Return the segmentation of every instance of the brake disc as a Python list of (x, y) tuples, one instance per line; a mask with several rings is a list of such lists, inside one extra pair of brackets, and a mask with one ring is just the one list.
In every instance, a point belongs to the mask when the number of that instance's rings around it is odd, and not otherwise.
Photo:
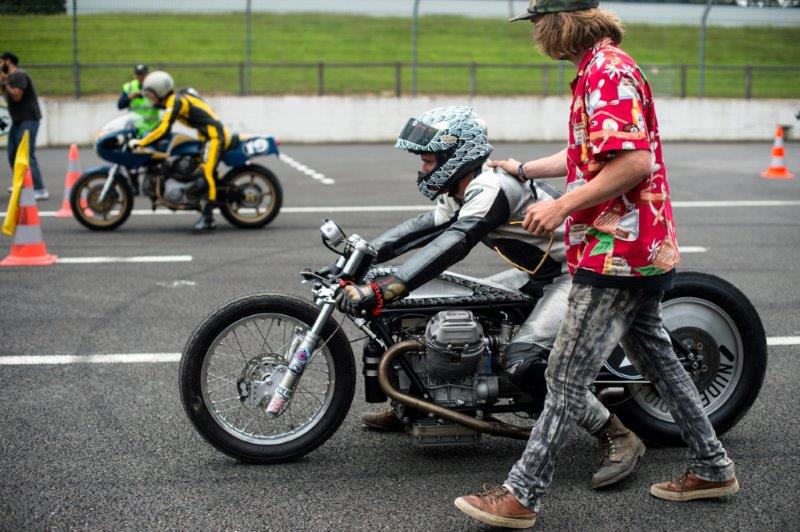
[(96, 213), (104, 214), (110, 212), (115, 203), (117, 196), (116, 192), (112, 188), (108, 193), (102, 203), (99, 199), (103, 187), (101, 184), (90, 187), (87, 199), (87, 203), (89, 208)]
[(240, 401), (250, 406), (266, 406), (280, 382), (287, 367), (282, 357), (274, 354), (264, 354), (252, 358), (244, 367), (237, 383), (237, 389)]

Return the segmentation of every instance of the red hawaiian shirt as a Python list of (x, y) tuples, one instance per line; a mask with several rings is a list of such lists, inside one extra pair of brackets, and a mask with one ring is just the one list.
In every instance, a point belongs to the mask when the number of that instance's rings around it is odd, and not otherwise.
[(566, 220), (567, 261), (572, 274), (587, 270), (590, 276), (638, 277), (659, 275), (670, 271), (680, 262), (666, 172), (651, 89), (644, 74), (631, 57), (609, 41), (599, 43), (585, 54), (572, 85), (573, 99), (570, 115), (569, 130), (567, 191), (588, 183), (619, 150), (649, 150), (653, 174), (622, 196), (587, 209), (573, 212)]

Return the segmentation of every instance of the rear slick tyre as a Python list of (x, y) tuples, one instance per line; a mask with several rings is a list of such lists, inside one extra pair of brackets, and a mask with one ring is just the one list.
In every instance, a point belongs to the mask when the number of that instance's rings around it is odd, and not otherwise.
[[(324, 443), (338, 428), (348, 413), (355, 391), (355, 361), (347, 338), (332, 318), (325, 326), (320, 343), (302, 377), (288, 408), (276, 418), (267, 417), (263, 405), (249, 406), (241, 399), (240, 386), (244, 379), (263, 379), (286, 363), (294, 338), (312, 326), (319, 312), (313, 305), (286, 295), (271, 293), (259, 293), (239, 298), (214, 311), (192, 334), (183, 352), (179, 373), (180, 395), (186, 414), (198, 432), (216, 449), (243, 462), (254, 463), (277, 463), (295, 459), (312, 451)], [(306, 416), (299, 408), (311, 413)]]

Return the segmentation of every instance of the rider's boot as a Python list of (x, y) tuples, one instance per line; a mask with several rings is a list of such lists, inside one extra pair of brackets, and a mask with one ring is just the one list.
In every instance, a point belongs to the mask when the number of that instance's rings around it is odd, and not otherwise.
[(404, 430), (404, 425), (400, 419), (399, 420), (393, 408), (389, 408), (389, 409), (377, 412), (372, 412), (366, 413), (361, 416), (361, 420), (364, 427), (368, 429), (390, 432), (399, 432)]
[(211, 201), (207, 201), (203, 207), (201, 216), (197, 223), (194, 226), (194, 231), (203, 232), (216, 229), (213, 214), (213, 210), (215, 206), (215, 202)]
[(638, 459), (645, 454), (645, 445), (633, 432), (625, 427), (616, 415), (612, 414), (605, 425), (596, 435), (600, 441), (601, 451), (599, 468), (593, 474), (591, 482), (594, 489), (598, 489), (612, 485), (624, 479), (635, 469)]

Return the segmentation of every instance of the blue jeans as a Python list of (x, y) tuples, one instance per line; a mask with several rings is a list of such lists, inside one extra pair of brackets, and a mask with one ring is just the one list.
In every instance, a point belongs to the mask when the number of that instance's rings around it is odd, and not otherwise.
[(9, 164), (13, 173), (14, 161), (18, 147), (22, 141), (25, 131), (29, 131), (29, 150), (30, 166), (35, 190), (42, 190), (45, 188), (37, 160), (35, 155), (36, 139), (40, 122), (39, 120), (26, 120), (21, 122), (12, 124), (8, 136), (7, 148)]

